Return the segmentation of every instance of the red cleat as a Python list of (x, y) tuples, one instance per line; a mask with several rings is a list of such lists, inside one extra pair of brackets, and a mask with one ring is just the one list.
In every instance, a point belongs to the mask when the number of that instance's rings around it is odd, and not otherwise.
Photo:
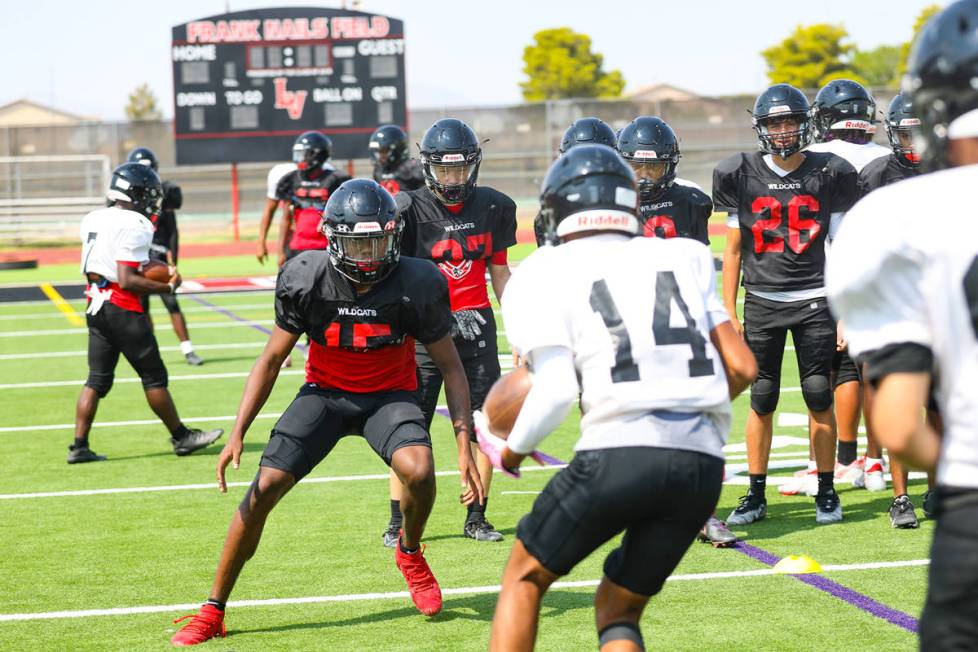
[(424, 547), (420, 548), (412, 554), (402, 552), (399, 540), (395, 545), (395, 562), (405, 578), (413, 601), (420, 612), (427, 616), (434, 616), (442, 609), (442, 595), (439, 585), (423, 555)]
[(224, 617), (224, 612), (209, 604), (204, 604), (198, 614), (188, 615), (173, 621), (176, 624), (191, 617), (191, 622), (182, 627), (171, 639), (171, 643), (175, 646), (189, 646), (199, 644), (216, 637), (226, 637), (226, 629), (223, 621)]

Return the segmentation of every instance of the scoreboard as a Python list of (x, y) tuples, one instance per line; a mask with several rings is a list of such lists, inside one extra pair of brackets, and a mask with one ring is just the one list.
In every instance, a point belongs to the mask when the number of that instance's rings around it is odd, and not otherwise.
[(172, 50), (176, 157), (178, 165), (288, 160), (295, 137), (306, 130), (319, 130), (332, 138), (334, 158), (365, 158), (370, 134), (381, 124), (407, 125), (405, 90), (403, 21), (384, 16), (340, 9), (296, 7), (240, 11), (196, 20), (172, 28)]

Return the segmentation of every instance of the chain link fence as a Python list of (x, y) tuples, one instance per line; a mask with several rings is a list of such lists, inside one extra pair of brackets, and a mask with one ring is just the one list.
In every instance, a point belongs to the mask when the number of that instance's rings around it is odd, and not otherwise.
[[(0, 163), (0, 246), (35, 244), (39, 242), (72, 241), (76, 236), (70, 207), (76, 206), (78, 220), (94, 197), (99, 197), (106, 184), (91, 167), (118, 165), (135, 146), (150, 147), (161, 161), (161, 177), (182, 186), (185, 202), (179, 217), (184, 238), (232, 238), (231, 165), (175, 166), (172, 121), (157, 121), (0, 128), (0, 160), (12, 163)], [(485, 142), (480, 184), (494, 187), (516, 199), (523, 215), (532, 214), (542, 178), (555, 156), (563, 132), (577, 118), (594, 115), (618, 130), (638, 115), (658, 115), (669, 123), (680, 138), (682, 153), (678, 175), (710, 190), (712, 169), (719, 160), (738, 151), (752, 151), (757, 145), (748, 114), (754, 99), (751, 95), (652, 102), (624, 100), (565, 100), (497, 107), (448, 107), (411, 110), (409, 116), (413, 155), (425, 129), (439, 118), (451, 116), (467, 122)], [(267, 173), (272, 165), (288, 158), (290, 151), (268, 152), (268, 163), (238, 164), (241, 235), (246, 238), (254, 236), (265, 199)], [(339, 167), (352, 166), (355, 176), (372, 174), (368, 158), (333, 162)], [(58, 173), (44, 174), (43, 157), (66, 157)], [(893, 92), (882, 92), (877, 95), (878, 108), (885, 109)], [(20, 208), (25, 199), (52, 200), (35, 203), (29, 214)], [(885, 134), (880, 128), (876, 141), (886, 144)], [(30, 222), (45, 222), (38, 228), (24, 228)]]

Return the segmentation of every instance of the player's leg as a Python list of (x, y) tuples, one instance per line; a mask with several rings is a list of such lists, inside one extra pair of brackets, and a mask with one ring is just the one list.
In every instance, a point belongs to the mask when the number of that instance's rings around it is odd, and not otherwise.
[(147, 313), (132, 313), (124, 320), (119, 320), (116, 335), (122, 353), (141, 379), (147, 402), (169, 431), (171, 444), (176, 455), (183, 456), (205, 447), (217, 440), (223, 433), (223, 429), (202, 430), (185, 426), (180, 419), (168, 388), (168, 372), (161, 358), (157, 341), (148, 321)]
[(189, 334), (184, 315), (181, 310), (179, 304), (175, 295), (169, 294), (164, 294), (160, 296), (170, 316), (171, 323), (180, 343), (181, 351), (188, 363), (194, 366), (199, 366), (203, 364), (203, 360), (195, 353)]
[(833, 359), (832, 379), (838, 440), (836, 458), (835, 480), (860, 486), (863, 473), (863, 460), (858, 459), (857, 437), (862, 413), (862, 399), (863, 393), (861, 379), (855, 364), (847, 351), (837, 351)]
[[(488, 521), (486, 516), (493, 473), (492, 463), (479, 447), (473, 429), (471, 435), (472, 445), (476, 453), (476, 463), (484, 489), (484, 503), (469, 505), (463, 529), (463, 535), (474, 540), (493, 542), (503, 540), (503, 535)], [(501, 375), (497, 347), (491, 346), (476, 357), (463, 361), (463, 365), (469, 385), (471, 406), (473, 411), (481, 409), (491, 387)], [(495, 342), (495, 328), (488, 329), (494, 323), (487, 318), (486, 342)]]
[(751, 388), (751, 404), (746, 427), (746, 438), (750, 484), (748, 491), (727, 519), (728, 525), (745, 525), (765, 518), (767, 509), (765, 492), (767, 472), (773, 434), (773, 416), (780, 396), (781, 369), (787, 332), (786, 326), (782, 323), (784, 307), (780, 304), (758, 298), (748, 293), (745, 299), (744, 316), (744, 329), (745, 340), (758, 362), (758, 376)]
[(258, 474), (232, 517), (208, 599), (201, 609), (170, 641), (176, 646), (194, 645), (224, 634), (224, 608), (243, 566), (255, 553), (269, 514), (287, 492), (327, 456), (342, 435), (355, 427), (350, 418), (342, 416), (337, 408), (338, 394), (305, 385), (276, 423), (262, 455)]
[(515, 542), (501, 581), (502, 586), (493, 619), (490, 643), (490, 650), (502, 652), (532, 650), (536, 639), (541, 601), (543, 596), (551, 585), (559, 576), (545, 568), (526, 548), (518, 538)]
[(832, 362), (836, 347), (837, 327), (828, 307), (826, 298), (791, 305), (796, 317), (792, 329), (803, 399), (809, 411), (810, 440), (816, 463), (818, 483), (816, 498), (816, 522), (822, 524), (838, 522), (842, 519), (842, 510), (838, 495), (834, 488), (834, 475), (836, 451), (836, 431), (832, 389), (830, 383)]
[[(862, 476), (853, 486), (863, 487), (870, 491), (883, 491), (887, 488), (884, 476), (883, 457), (882, 449), (875, 434), (874, 420), (867, 417), (865, 423), (867, 442), (865, 456), (862, 461)], [(871, 413), (875, 390), (870, 383), (866, 383), (863, 388), (863, 411), (867, 416)], [(865, 374), (865, 364), (861, 373)]]
[(399, 539), (395, 543), (395, 562), (405, 578), (414, 604), (424, 614), (430, 616), (440, 612), (442, 601), (440, 587), (425, 559), (421, 539), (435, 499), (436, 487), (430, 437), (414, 392), (396, 391), (373, 395), (362, 428), (363, 435), (372, 448), (390, 467), (402, 485), (401, 508), (403, 523)]
[(105, 323), (105, 309), (109, 306), (103, 306), (98, 315), (86, 315), (89, 333), (88, 340), (88, 360), (89, 374), (76, 405), (74, 440), (70, 446), (67, 460), (68, 464), (102, 461), (108, 458), (93, 452), (89, 446), (89, 433), (96, 414), (100, 399), (107, 395), (111, 388), (114, 380), (114, 371), (119, 359), (120, 351), (111, 341)]
[(609, 555), (604, 565), (604, 575), (595, 597), (596, 623), (602, 650), (644, 650), (639, 624), (642, 611), (650, 597), (657, 594), (691, 545), (703, 521), (712, 511), (722, 488), (722, 460), (717, 457), (689, 451), (658, 449), (649, 452), (657, 458), (650, 458), (645, 465), (658, 478), (651, 483), (645, 496), (638, 499), (637, 511), (643, 518), (628, 527), (619, 547)]

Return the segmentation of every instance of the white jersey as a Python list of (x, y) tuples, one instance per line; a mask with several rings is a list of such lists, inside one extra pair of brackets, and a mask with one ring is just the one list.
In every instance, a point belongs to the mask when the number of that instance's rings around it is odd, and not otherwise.
[(109, 207), (95, 210), (86, 215), (81, 222), (80, 235), (82, 245), (81, 274), (95, 273), (112, 282), (118, 282), (117, 269), (117, 261), (143, 263), (149, 259), (149, 249), (152, 242), (154, 227), (148, 219), (136, 212), (116, 207)]
[[(582, 434), (575, 450), (601, 449), (628, 446), (655, 446), (692, 450), (720, 457), (730, 426), (729, 392), (722, 360), (710, 340), (710, 330), (729, 319), (717, 296), (713, 258), (706, 246), (692, 239), (628, 238), (614, 233), (591, 236), (535, 251), (514, 272), (501, 301), (506, 330), (513, 349), (525, 355), (540, 347), (559, 346), (571, 349), (581, 388)], [(669, 425), (669, 417), (683, 417)]]
[(825, 142), (813, 144), (807, 148), (808, 151), (823, 152), (829, 152), (841, 157), (848, 162), (859, 172), (871, 161), (883, 156), (888, 156), (892, 151), (891, 149), (872, 142), (864, 144), (856, 144), (836, 139)]
[[(934, 358), (934, 371), (939, 379), (938, 398), (945, 427), (937, 480), (942, 485), (978, 488), (978, 296), (978, 240), (969, 236), (974, 227), (974, 217), (968, 207), (972, 189), (978, 186), (978, 164), (917, 177), (873, 191), (851, 209), (835, 241), (827, 266), (827, 284), (833, 308), (844, 322), (850, 349), (856, 355), (894, 344), (911, 343), (930, 348)], [(921, 223), (938, 216), (941, 228), (925, 228)]]
[(272, 167), (267, 176), (267, 198), (271, 200), (277, 199), (277, 187), (282, 178), (289, 174), (297, 169), (296, 163), (281, 163)]

